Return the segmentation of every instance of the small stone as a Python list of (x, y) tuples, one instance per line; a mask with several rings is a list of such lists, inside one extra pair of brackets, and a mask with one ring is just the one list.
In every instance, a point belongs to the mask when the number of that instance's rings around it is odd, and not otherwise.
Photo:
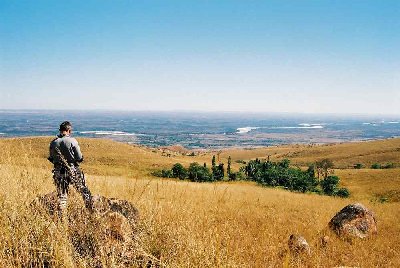
[(322, 237), (321, 240), (321, 244), (324, 248), (325, 247), (329, 244), (330, 240), (330, 237), (326, 235), (327, 236)]
[(309, 245), (305, 238), (299, 235), (296, 235), (292, 234), (289, 239), (288, 243), (289, 249), (291, 252), (296, 254), (305, 253), (310, 254), (311, 252), (310, 246)]

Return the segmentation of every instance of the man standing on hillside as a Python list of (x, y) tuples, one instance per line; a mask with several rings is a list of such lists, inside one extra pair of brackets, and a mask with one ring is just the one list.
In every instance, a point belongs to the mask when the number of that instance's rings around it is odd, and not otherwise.
[(48, 160), (54, 164), (53, 175), (54, 182), (57, 188), (58, 206), (59, 215), (61, 214), (66, 207), (69, 188), (69, 184), (73, 184), (76, 189), (82, 196), (85, 202), (86, 208), (92, 211), (93, 207), (93, 203), (92, 196), (87, 186), (86, 186), (84, 174), (79, 167), (79, 163), (83, 162), (83, 157), (77, 140), (71, 137), (72, 131), (72, 126), (70, 122), (66, 121), (61, 124), (59, 129), (60, 133), (50, 144), (49, 154), (50, 153)]

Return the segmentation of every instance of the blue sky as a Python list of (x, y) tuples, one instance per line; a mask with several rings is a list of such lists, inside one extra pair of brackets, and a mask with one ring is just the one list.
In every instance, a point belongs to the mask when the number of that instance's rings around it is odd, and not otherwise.
[(400, 114), (400, 1), (300, 1), (188, 1), (54, 1), (0, 1), (0, 109), (108, 109), (131, 110), (177, 110), (336, 113), (369, 113)]

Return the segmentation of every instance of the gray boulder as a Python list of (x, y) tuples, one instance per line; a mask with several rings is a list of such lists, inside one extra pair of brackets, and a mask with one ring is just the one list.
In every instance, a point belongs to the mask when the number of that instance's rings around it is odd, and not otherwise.
[(356, 204), (351, 204), (345, 207), (334, 216), (330, 221), (328, 227), (335, 233), (340, 237), (345, 239), (358, 238), (362, 239), (377, 233), (377, 222), (374, 213), (363, 205), (359, 203), (354, 203)]

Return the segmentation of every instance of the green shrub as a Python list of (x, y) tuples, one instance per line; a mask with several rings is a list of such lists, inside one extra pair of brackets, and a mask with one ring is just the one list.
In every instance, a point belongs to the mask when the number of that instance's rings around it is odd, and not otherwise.
[(354, 165), (354, 169), (361, 169), (365, 166), (361, 163), (358, 163)]
[(383, 169), (387, 169), (394, 168), (395, 167), (394, 163), (388, 163), (382, 166)]
[(161, 173), (162, 173), (162, 177), (167, 178), (172, 178), (174, 177), (172, 171), (170, 170), (162, 170)]
[(372, 169), (381, 169), (381, 165), (378, 163), (373, 163), (371, 166)]
[(183, 166), (183, 165), (179, 163), (175, 163), (171, 170), (173, 175), (173, 177), (181, 179), (181, 180), (186, 178), (187, 176), (187, 171)]
[(162, 177), (162, 170), (156, 170), (152, 172), (151, 171), (151, 175), (155, 176), (156, 177)]
[(229, 175), (229, 180), (234, 181), (241, 180), (245, 178), (243, 173), (239, 171), (240, 172), (231, 172)]
[(339, 188), (341, 189), (337, 189), (335, 193), (335, 195), (343, 198), (346, 198), (350, 196), (350, 194), (348, 190), (349, 189), (343, 188)]
[(339, 182), (339, 177), (335, 176), (328, 176), (320, 182), (323, 192), (327, 195), (334, 195), (335, 193), (335, 191)]
[(394, 163), (387, 163), (383, 165), (378, 163), (375, 163), (371, 165), (371, 168), (374, 169), (387, 169), (394, 168), (396, 167)]
[(196, 182), (202, 182), (213, 181), (213, 177), (209, 169), (209, 168), (206, 167), (202, 165), (200, 165), (196, 162), (192, 163), (191, 163), (188, 170), (188, 176), (189, 180)]

